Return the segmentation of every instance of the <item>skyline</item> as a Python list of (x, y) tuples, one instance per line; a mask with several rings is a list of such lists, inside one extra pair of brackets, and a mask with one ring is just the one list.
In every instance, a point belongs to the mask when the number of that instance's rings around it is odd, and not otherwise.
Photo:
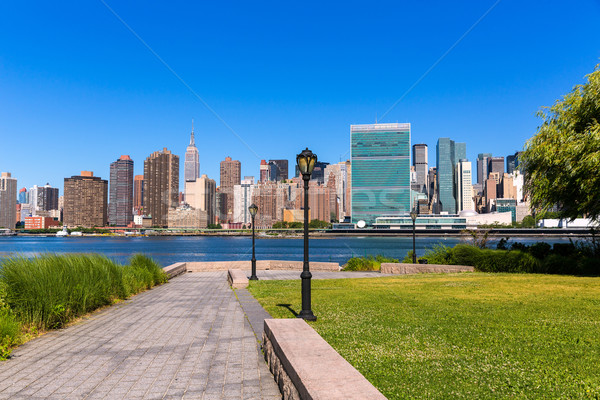
[[(369, 124), (382, 115), (468, 31), (467, 35), (380, 122), (411, 123), (411, 144), (427, 143), (430, 166), (434, 166), (436, 140), (442, 136), (467, 144), (467, 158), (474, 163), (479, 152), (505, 157), (521, 149), (541, 122), (534, 116), (541, 106), (549, 106), (592, 72), (600, 57), (600, 33), (594, 31), (600, 10), (600, 3), (589, 0), (575, 6), (553, 1), (540, 8), (537, 4), (517, 4), (506, 1), (458, 4), (401, 5), (378, 3), (367, 8), (357, 3), (342, 6), (330, 4), (310, 7), (294, 4), (239, 4), (227, 7), (214, 4), (162, 8), (157, 4), (65, 3), (1, 4), (0, 9), (0, 34), (9, 39), (0, 48), (0, 171), (12, 172), (20, 188), (46, 184), (62, 189), (65, 179), (86, 170), (108, 180), (110, 164), (126, 153), (134, 160), (134, 175), (143, 174), (143, 159), (165, 147), (182, 158), (189, 141), (192, 117), (200, 158), (200, 173), (218, 181), (220, 161), (229, 156), (242, 162), (242, 174), (258, 177), (260, 159), (288, 159), (294, 164), (294, 156), (307, 146), (319, 156), (319, 160), (334, 163), (349, 158), (350, 124)], [(251, 148), (246, 147), (191, 91), (191, 87)], [(110, 10), (108, 6), (168, 65), (168, 69)]]

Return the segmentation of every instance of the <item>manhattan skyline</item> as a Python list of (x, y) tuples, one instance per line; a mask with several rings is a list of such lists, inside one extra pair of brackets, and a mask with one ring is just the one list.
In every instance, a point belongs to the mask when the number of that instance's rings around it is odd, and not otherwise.
[(11, 172), (20, 188), (47, 183), (62, 189), (64, 179), (87, 169), (108, 180), (110, 163), (126, 153), (134, 160), (134, 175), (143, 174), (143, 161), (148, 155), (165, 147), (182, 158), (189, 141), (192, 117), (200, 159), (200, 173), (218, 181), (220, 161), (229, 156), (242, 162), (242, 176), (258, 176), (260, 159), (288, 159), (293, 166), (297, 152), (308, 146), (323, 161), (334, 163), (349, 158), (350, 124), (370, 124), (385, 114), (381, 122), (411, 123), (411, 142), (428, 144), (430, 165), (434, 167), (436, 139), (444, 136), (467, 145), (467, 158), (474, 163), (479, 152), (503, 157), (520, 150), (541, 122), (534, 116), (541, 106), (550, 106), (594, 69), (600, 58), (600, 33), (594, 28), (600, 14), (600, 2), (587, 0), (575, 5), (554, 1), (543, 4), (503, 1), (398, 5), (393, 3), (292, 4), (206, 4), (193, 6), (103, 2), (48, 4), (40, 2), (0, 5), (0, 32), (5, 39), (0, 49), (0, 170)]

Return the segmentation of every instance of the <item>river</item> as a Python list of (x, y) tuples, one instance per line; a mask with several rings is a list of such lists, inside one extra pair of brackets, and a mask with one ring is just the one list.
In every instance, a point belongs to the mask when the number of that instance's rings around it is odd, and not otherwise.
[[(14, 236), (0, 238), (0, 257), (21, 255), (28, 257), (47, 252), (60, 254), (71, 253), (101, 253), (119, 262), (125, 262), (132, 254), (141, 253), (151, 256), (163, 266), (182, 261), (226, 261), (249, 260), (251, 256), (251, 237), (243, 237), (160, 236), (154, 237), (53, 237)], [(310, 260), (338, 262), (342, 266), (350, 257), (380, 254), (402, 260), (412, 248), (412, 237), (338, 237), (336, 238), (310, 238)], [(302, 238), (278, 239), (256, 238), (256, 259), (303, 260), (303, 242)], [(454, 246), (463, 239), (452, 237), (416, 237), (416, 247), (418, 257), (437, 245)], [(569, 238), (547, 238), (539, 239), (529, 238), (511, 238), (510, 242), (515, 241), (529, 244), (539, 241), (568, 243)], [(489, 247), (494, 248), (498, 240), (490, 240)]]

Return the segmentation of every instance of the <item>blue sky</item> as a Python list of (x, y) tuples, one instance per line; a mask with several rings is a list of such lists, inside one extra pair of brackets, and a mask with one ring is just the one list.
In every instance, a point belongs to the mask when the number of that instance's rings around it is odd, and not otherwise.
[[(542, 106), (549, 106), (592, 71), (600, 59), (600, 1), (533, 1), (395, 2), (249, 2), (120, 2), (106, 0), (81, 2), (1, 2), (0, 11), (0, 171), (10, 171), (22, 188), (49, 183), (62, 191), (64, 178), (88, 169), (108, 180), (110, 163), (125, 153), (134, 159), (136, 174), (143, 174), (143, 161), (150, 153), (166, 147), (183, 158), (193, 117), (202, 171), (218, 182), (219, 164), (227, 155), (242, 162), (242, 175), (258, 175), (260, 158), (288, 158), (292, 166), (297, 153), (307, 146), (323, 161), (336, 162), (349, 157), (349, 124), (372, 123), (385, 113), (464, 33), (473, 28), (380, 122), (411, 122), (413, 143), (428, 143), (430, 166), (435, 164), (435, 143), (440, 136), (467, 143), (467, 156), (472, 162), (481, 151), (505, 156), (521, 149), (540, 123), (534, 113)], [(166, 63), (167, 67), (110, 11), (107, 5)], [(491, 8), (488, 15), (473, 26)]]

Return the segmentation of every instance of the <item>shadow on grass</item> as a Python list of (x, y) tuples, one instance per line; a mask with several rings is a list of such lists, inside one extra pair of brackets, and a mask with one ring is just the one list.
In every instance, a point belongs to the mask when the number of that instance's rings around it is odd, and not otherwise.
[(285, 308), (289, 310), (294, 316), (294, 317), (298, 317), (298, 313), (294, 311), (291, 307), (291, 304), (283, 304), (279, 303), (281, 304), (276, 304), (276, 306)]

